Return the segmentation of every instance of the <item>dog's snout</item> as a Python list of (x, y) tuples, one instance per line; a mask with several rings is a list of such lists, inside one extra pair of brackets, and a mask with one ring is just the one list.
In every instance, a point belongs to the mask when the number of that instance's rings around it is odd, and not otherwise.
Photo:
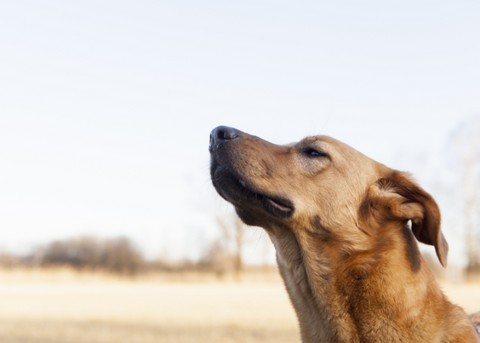
[(210, 135), (209, 150), (212, 151), (216, 149), (222, 142), (235, 139), (235, 138), (239, 137), (239, 131), (233, 128), (225, 126), (220, 126), (214, 129), (213, 129)]

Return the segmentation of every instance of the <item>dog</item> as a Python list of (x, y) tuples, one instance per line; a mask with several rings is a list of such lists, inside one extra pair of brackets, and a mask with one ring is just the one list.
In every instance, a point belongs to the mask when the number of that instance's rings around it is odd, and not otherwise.
[(371, 159), (347, 145), (328, 136), (314, 136), (286, 145), (276, 145), (233, 128), (220, 125), (211, 132), (209, 150), (211, 154), (211, 179), (218, 194), (234, 206), (237, 214), (245, 224), (263, 227), (275, 246), (279, 270), (298, 318), (302, 343), (334, 342), (343, 343), (408, 342), (456, 343), (479, 342), (480, 312), (468, 317), (460, 307), (451, 303), (441, 291), (418, 248), (416, 240), (434, 246), (440, 263), (445, 267), (447, 262), (448, 245), (440, 229), (440, 211), (434, 199), (414, 181), (410, 174), (391, 169)]

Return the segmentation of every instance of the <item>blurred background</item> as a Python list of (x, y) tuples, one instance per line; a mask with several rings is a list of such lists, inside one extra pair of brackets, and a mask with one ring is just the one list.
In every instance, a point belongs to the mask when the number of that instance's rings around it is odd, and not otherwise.
[(249, 1), (234, 2), (218, 1), (19, 1), (2, 1), (0, 11), (0, 342), (299, 342), (296, 320), (276, 268), (274, 249), (262, 229), (243, 226), (226, 203), (214, 191), (209, 178), (208, 133), (218, 125), (229, 125), (281, 145), (310, 135), (321, 134), (333, 136), (389, 167), (410, 172), (437, 201), (442, 211), (443, 231), (450, 245), (449, 267), (444, 271), (436, 261), (432, 247), (420, 246), (449, 297), (470, 312), (480, 310), (480, 79), (480, 3), (473, 1)]

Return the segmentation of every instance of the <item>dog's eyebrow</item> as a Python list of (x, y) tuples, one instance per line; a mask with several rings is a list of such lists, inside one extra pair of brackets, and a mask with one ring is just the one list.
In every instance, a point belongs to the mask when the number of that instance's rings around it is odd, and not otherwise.
[(301, 141), (299, 143), (300, 146), (303, 146), (314, 143), (319, 140), (319, 138), (314, 136), (308, 136), (310, 137), (306, 137)]
[(309, 136), (305, 138), (304, 141), (309, 141), (307, 142), (312, 143), (320, 139), (318, 138), (320, 137), (314, 136)]
[(296, 145), (296, 148), (300, 150), (306, 148), (311, 147), (313, 144), (315, 149), (326, 153), (327, 148), (328, 144), (319, 137), (318, 137), (312, 136), (314, 137), (307, 137), (301, 141)]

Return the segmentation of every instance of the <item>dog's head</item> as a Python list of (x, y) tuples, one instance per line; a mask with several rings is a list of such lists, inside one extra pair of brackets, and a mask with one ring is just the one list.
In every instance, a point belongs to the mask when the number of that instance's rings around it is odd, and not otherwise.
[(211, 175), (214, 187), (223, 198), (233, 204), (239, 217), (248, 225), (260, 226), (268, 230), (273, 226), (279, 226), (309, 230), (325, 239), (333, 239), (347, 242), (352, 240), (363, 241), (382, 235), (384, 231), (401, 229), (411, 220), (413, 233), (420, 242), (434, 245), (440, 262), (445, 266), (448, 246), (440, 230), (440, 212), (433, 198), (412, 180), (409, 174), (395, 171), (369, 158), (347, 145), (327, 136), (308, 137), (298, 142), (285, 145), (276, 145), (233, 128), (221, 126), (213, 130), (210, 137)]

